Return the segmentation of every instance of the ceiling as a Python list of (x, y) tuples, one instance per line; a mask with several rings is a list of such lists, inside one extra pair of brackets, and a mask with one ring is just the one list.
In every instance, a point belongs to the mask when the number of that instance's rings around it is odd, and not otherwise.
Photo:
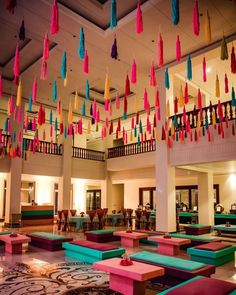
[[(101, 119), (105, 118), (103, 102), (104, 82), (107, 71), (110, 77), (110, 86), (114, 89), (112, 93), (113, 99), (117, 90), (122, 98), (124, 91), (126, 74), (130, 74), (132, 58), (136, 59), (138, 73), (136, 86), (131, 85), (132, 94), (128, 99), (128, 114), (134, 113), (133, 102), (136, 94), (139, 100), (139, 109), (142, 110), (144, 88), (147, 87), (151, 106), (153, 106), (155, 89), (149, 87), (149, 74), (151, 62), (156, 62), (156, 44), (158, 32), (162, 32), (164, 43), (164, 61), (166, 65), (175, 59), (175, 45), (176, 35), (181, 36), (182, 56), (206, 46), (204, 39), (204, 21), (207, 8), (211, 16), (212, 36), (212, 44), (222, 38), (222, 34), (229, 36), (236, 33), (236, 8), (235, 1), (225, 0), (199, 0), (200, 21), (201, 25), (200, 35), (196, 37), (192, 31), (192, 12), (194, 0), (180, 0), (180, 23), (173, 27), (171, 19), (170, 1), (162, 0), (153, 0), (141, 1), (143, 14), (144, 32), (138, 36), (135, 32), (136, 0), (123, 1), (117, 0), (118, 27), (111, 31), (109, 27), (110, 1), (86, 0), (59, 0), (59, 21), (60, 29), (58, 34), (49, 37), (51, 50), (48, 62), (48, 72), (47, 81), (39, 80), (40, 72), (43, 41), (45, 32), (49, 30), (52, 4), (53, 0), (22, 0), (17, 2), (17, 7), (13, 16), (5, 8), (5, 1), (0, 1), (0, 31), (1, 35), (0, 46), (1, 50), (0, 57), (0, 68), (5, 78), (3, 85), (3, 91), (7, 96), (11, 93), (16, 94), (16, 88), (12, 82), (13, 75), (12, 71), (15, 47), (18, 41), (20, 46), (20, 66), (23, 88), (23, 96), (27, 99), (32, 91), (32, 84), (35, 76), (38, 80), (38, 101), (50, 106), (56, 107), (51, 98), (53, 79), (57, 80), (59, 95), (62, 99), (63, 109), (68, 109), (69, 101), (73, 99), (76, 88), (81, 96), (80, 105), (84, 100), (86, 79), (89, 79), (92, 101), (95, 97), (100, 103)], [(214, 96), (215, 74), (219, 74), (221, 78), (229, 65), (219, 60), (219, 48), (207, 56), (207, 66), (212, 68), (207, 84), (201, 83), (201, 59), (196, 58), (193, 62), (194, 70), (192, 85), (193, 97), (196, 90), (200, 86), (209, 96)], [(77, 53), (80, 26), (84, 27), (86, 47), (89, 55), (89, 75), (84, 75), (83, 70), (83, 64)], [(64, 87), (60, 75), (61, 56), (65, 50), (67, 54), (68, 74), (68, 85)], [(185, 62), (172, 69), (176, 79), (175, 88), (176, 90), (185, 78)], [(23, 17), (25, 22), (27, 40), (23, 42), (18, 40), (18, 31)], [(110, 57), (111, 48), (115, 35), (117, 38), (119, 59), (115, 60)], [(117, 110), (113, 107), (113, 119), (123, 116), (123, 109)], [(230, 83), (235, 85), (235, 77), (229, 76)], [(73, 114), (81, 114), (81, 108)], [(86, 102), (88, 111), (90, 103)]]

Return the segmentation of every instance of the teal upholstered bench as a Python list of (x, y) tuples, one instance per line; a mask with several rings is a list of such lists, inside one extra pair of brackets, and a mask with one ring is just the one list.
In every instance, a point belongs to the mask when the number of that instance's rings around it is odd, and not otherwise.
[(109, 244), (104, 244), (88, 241), (83, 240), (79, 241), (75, 241), (70, 243), (67, 242), (62, 244), (62, 246), (65, 250), (65, 255), (75, 260), (79, 260), (79, 261), (92, 264), (92, 263), (103, 260), (116, 257), (120, 257), (125, 253), (125, 249), (123, 248), (117, 248), (116, 246)]
[(115, 236), (114, 237), (113, 232), (117, 231), (114, 229), (108, 229), (104, 230), (95, 230), (86, 232), (85, 235), (87, 239), (87, 240), (96, 242), (101, 243), (106, 243), (108, 242), (120, 240), (120, 238), (119, 236)]
[[(136, 232), (145, 233), (149, 235), (147, 236), (154, 236), (161, 235), (162, 233), (157, 231), (145, 230), (133, 230)], [(158, 243), (154, 241), (150, 241), (146, 238), (143, 238), (139, 240), (141, 242), (139, 243), (146, 244), (156, 246), (157, 246)]]
[(176, 233), (172, 233), (171, 236), (173, 237), (180, 238), (184, 238), (189, 239), (191, 240), (191, 244), (187, 244), (180, 247), (182, 249), (184, 249), (200, 245), (211, 242), (220, 241), (220, 239), (212, 237), (203, 237), (196, 235), (189, 235)]
[(215, 273), (215, 267), (212, 265), (208, 265), (204, 263), (190, 261), (175, 257), (162, 255), (145, 251), (141, 251), (130, 256), (131, 259), (137, 261), (150, 264), (159, 266), (165, 268), (165, 275), (162, 277), (155, 278), (155, 281), (169, 285), (175, 285), (180, 283), (188, 279), (192, 278), (196, 276), (201, 275), (209, 277)]
[(229, 243), (213, 242), (214, 243), (210, 243), (203, 245), (191, 248), (190, 247), (187, 251), (190, 256), (191, 261), (196, 261), (211, 264), (217, 266), (223, 265), (224, 264), (230, 261), (234, 260), (234, 254), (236, 250), (236, 246), (234, 246)]

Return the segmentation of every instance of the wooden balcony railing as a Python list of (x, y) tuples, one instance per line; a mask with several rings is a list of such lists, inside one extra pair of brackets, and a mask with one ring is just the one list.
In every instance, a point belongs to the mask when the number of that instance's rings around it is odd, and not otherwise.
[(105, 153), (103, 152), (87, 149), (82, 148), (78, 147), (73, 147), (73, 155), (71, 155), (75, 158), (78, 158), (90, 160), (101, 161), (105, 161)]
[(122, 146), (110, 148), (108, 150), (108, 159), (125, 156), (134, 155), (142, 153), (151, 152), (156, 150), (156, 141), (154, 140), (148, 140), (140, 144), (136, 143), (134, 143)]
[[(62, 150), (63, 146), (61, 145), (56, 144), (58, 143), (54, 143), (43, 141), (38, 141), (38, 143), (35, 151), (41, 153), (49, 154), (54, 155), (62, 155)], [(30, 139), (24, 138), (23, 141), (24, 139), (23, 145), (25, 150), (29, 150), (30, 145), (33, 147), (33, 141), (34, 140)], [(33, 149), (32, 147), (32, 151)]]

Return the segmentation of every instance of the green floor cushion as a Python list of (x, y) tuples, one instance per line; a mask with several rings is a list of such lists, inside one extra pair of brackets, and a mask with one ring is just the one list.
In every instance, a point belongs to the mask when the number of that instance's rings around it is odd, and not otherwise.
[(5, 232), (0, 232), (0, 235), (11, 234), (13, 232), (9, 231), (3, 231)]
[(107, 230), (103, 229), (105, 230), (96, 230), (86, 232), (89, 233), (100, 235), (101, 233), (101, 235), (106, 234), (112, 233), (116, 231), (115, 229), (105, 229)]
[(217, 239), (213, 237), (204, 237), (192, 235), (180, 234), (176, 233), (172, 233), (171, 235), (172, 237), (183, 238), (189, 239), (193, 241), (197, 241), (195, 240), (200, 241), (209, 242), (214, 241)]
[(51, 240), (56, 240), (65, 239), (68, 237), (61, 235), (53, 234), (45, 232), (34, 232), (29, 235), (39, 237)]
[(217, 258), (228, 255), (235, 252), (236, 250), (236, 246), (231, 246), (217, 251), (213, 251), (198, 249), (196, 247), (190, 248), (188, 248), (187, 253), (191, 255), (195, 255), (204, 257), (213, 258)]
[(209, 227), (209, 225), (201, 224), (197, 224), (191, 223), (193, 224), (186, 225), (186, 227), (189, 226), (194, 227), (198, 227), (196, 228), (200, 227), (198, 228), (205, 227)]
[(133, 254), (129, 257), (134, 258), (141, 260), (164, 265), (181, 269), (188, 271), (194, 271), (198, 269), (202, 268), (206, 266), (206, 264), (192, 261), (186, 260), (179, 258), (168, 256), (158, 254), (145, 251), (144, 251)]

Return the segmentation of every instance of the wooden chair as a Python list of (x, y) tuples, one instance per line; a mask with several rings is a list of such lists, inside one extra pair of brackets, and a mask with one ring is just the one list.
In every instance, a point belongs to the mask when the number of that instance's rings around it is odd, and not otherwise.
[(66, 210), (62, 210), (63, 220), (63, 226), (62, 231), (67, 231), (69, 227), (68, 220), (69, 211), (67, 208)]
[(142, 210), (138, 209), (136, 211), (135, 209), (136, 221), (136, 227), (135, 225), (136, 229), (141, 229), (141, 224)]
[(60, 210), (58, 210), (58, 222), (57, 220), (58, 226), (58, 231), (61, 230), (62, 220), (62, 211)]

